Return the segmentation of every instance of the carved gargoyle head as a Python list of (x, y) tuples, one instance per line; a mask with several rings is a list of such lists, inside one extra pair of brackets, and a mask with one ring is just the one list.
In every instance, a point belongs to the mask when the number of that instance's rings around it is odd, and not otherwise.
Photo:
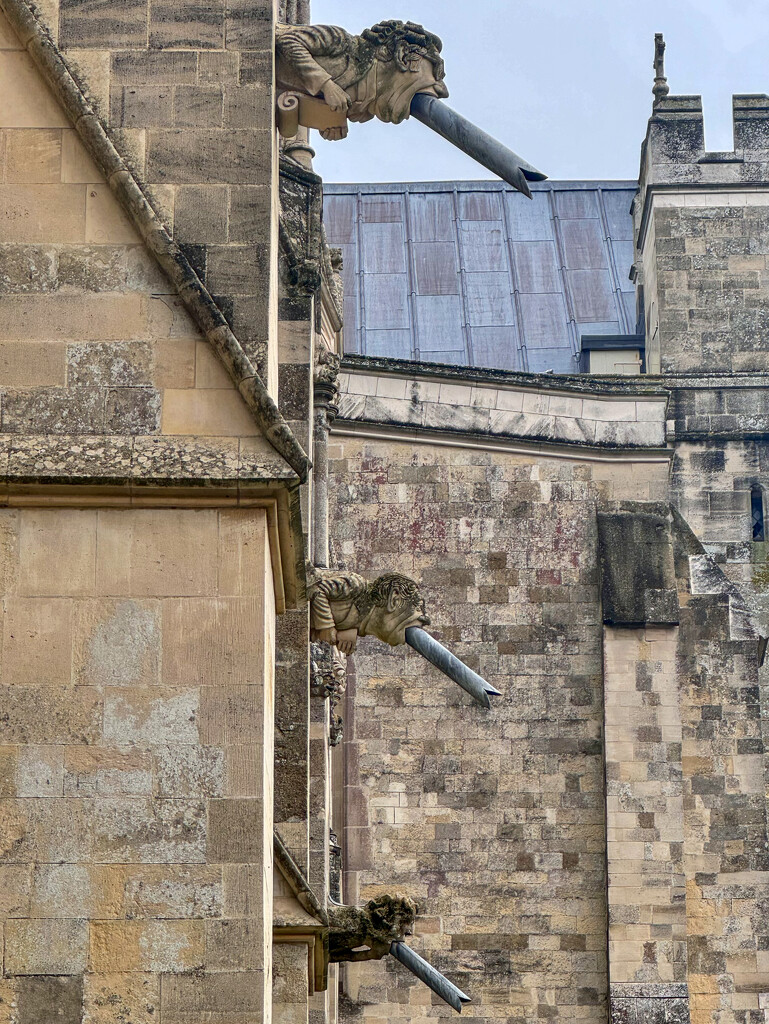
[(401, 941), (411, 933), (418, 909), (411, 897), (383, 894), (371, 900), (362, 908), (346, 906), (329, 908), (329, 955), (332, 962), (352, 962), (381, 958), (389, 953), (392, 941)]
[(379, 23), (361, 33), (361, 38), (374, 47), (377, 62), (376, 99), (367, 111), (384, 122), (399, 123), (409, 116), (411, 101), (416, 93), (425, 92), (445, 99), (449, 94), (444, 82), (445, 70), (441, 54), (442, 41), (419, 24), (390, 19)]
[(397, 573), (385, 573), (371, 582), (356, 603), (361, 619), (359, 635), (373, 635), (393, 647), (405, 643), (405, 632), (408, 627), (430, 625), (430, 620), (425, 611), (425, 604), (416, 582), (407, 576)]

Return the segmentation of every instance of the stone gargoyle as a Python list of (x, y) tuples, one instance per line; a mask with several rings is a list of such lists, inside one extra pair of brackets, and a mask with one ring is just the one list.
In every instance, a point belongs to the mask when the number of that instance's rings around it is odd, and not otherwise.
[(418, 907), (409, 897), (384, 894), (371, 900), (362, 908), (347, 906), (331, 906), (328, 911), (329, 921), (329, 962), (354, 962), (381, 958), (388, 954), (393, 941), (399, 942), (411, 934)]
[(315, 569), (309, 584), (311, 640), (333, 644), (345, 655), (353, 654), (359, 636), (372, 635), (393, 647), (406, 642), (405, 632), (408, 627), (429, 625), (430, 621), (425, 612), (424, 602), (415, 581), (398, 573), (386, 573), (369, 582), (356, 573), (324, 569)]
[(396, 20), (385, 20), (355, 36), (338, 26), (299, 26), (280, 24), (276, 27), (276, 43), (279, 128), (284, 138), (296, 135), (299, 125), (319, 129), (325, 139), (336, 140), (347, 137), (347, 121), (364, 122), (376, 117), (385, 122), (398, 123), (408, 118), (412, 99), (418, 92), (445, 99), (449, 93), (443, 82), (444, 68), (441, 40), (418, 24)]

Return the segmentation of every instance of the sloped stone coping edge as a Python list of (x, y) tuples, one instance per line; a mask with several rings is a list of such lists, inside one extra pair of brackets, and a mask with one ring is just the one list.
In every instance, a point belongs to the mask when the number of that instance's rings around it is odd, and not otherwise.
[(158, 263), (176, 288), (186, 308), (219, 357), (267, 440), (297, 474), (300, 482), (306, 481), (311, 463), (212, 297), (149, 203), (140, 185), (118, 152), (67, 66), (62, 54), (32, 10), (23, 0), (0, 0), (0, 6), (24, 47), (63, 107), (91, 156), (104, 174), (109, 186)]

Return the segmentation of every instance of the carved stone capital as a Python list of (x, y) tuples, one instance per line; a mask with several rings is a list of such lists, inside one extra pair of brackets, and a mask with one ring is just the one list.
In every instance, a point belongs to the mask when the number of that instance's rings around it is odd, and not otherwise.
[(392, 941), (403, 941), (411, 932), (418, 908), (414, 901), (408, 897), (395, 895), (383, 894), (371, 900), (362, 908), (347, 906), (329, 908), (329, 962), (357, 962), (365, 960), (380, 959), (389, 953)]
[(314, 403), (316, 407), (322, 408), (335, 415), (336, 411), (336, 399), (338, 391), (337, 382), (340, 364), (340, 355), (320, 346), (317, 351), (314, 369)]

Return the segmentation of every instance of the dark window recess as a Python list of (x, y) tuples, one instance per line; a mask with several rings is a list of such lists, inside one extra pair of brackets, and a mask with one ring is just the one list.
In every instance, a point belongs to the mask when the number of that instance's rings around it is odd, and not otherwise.
[(764, 508), (763, 493), (761, 487), (752, 487), (751, 495), (752, 537), (753, 541), (764, 541), (765, 537), (764, 516)]

